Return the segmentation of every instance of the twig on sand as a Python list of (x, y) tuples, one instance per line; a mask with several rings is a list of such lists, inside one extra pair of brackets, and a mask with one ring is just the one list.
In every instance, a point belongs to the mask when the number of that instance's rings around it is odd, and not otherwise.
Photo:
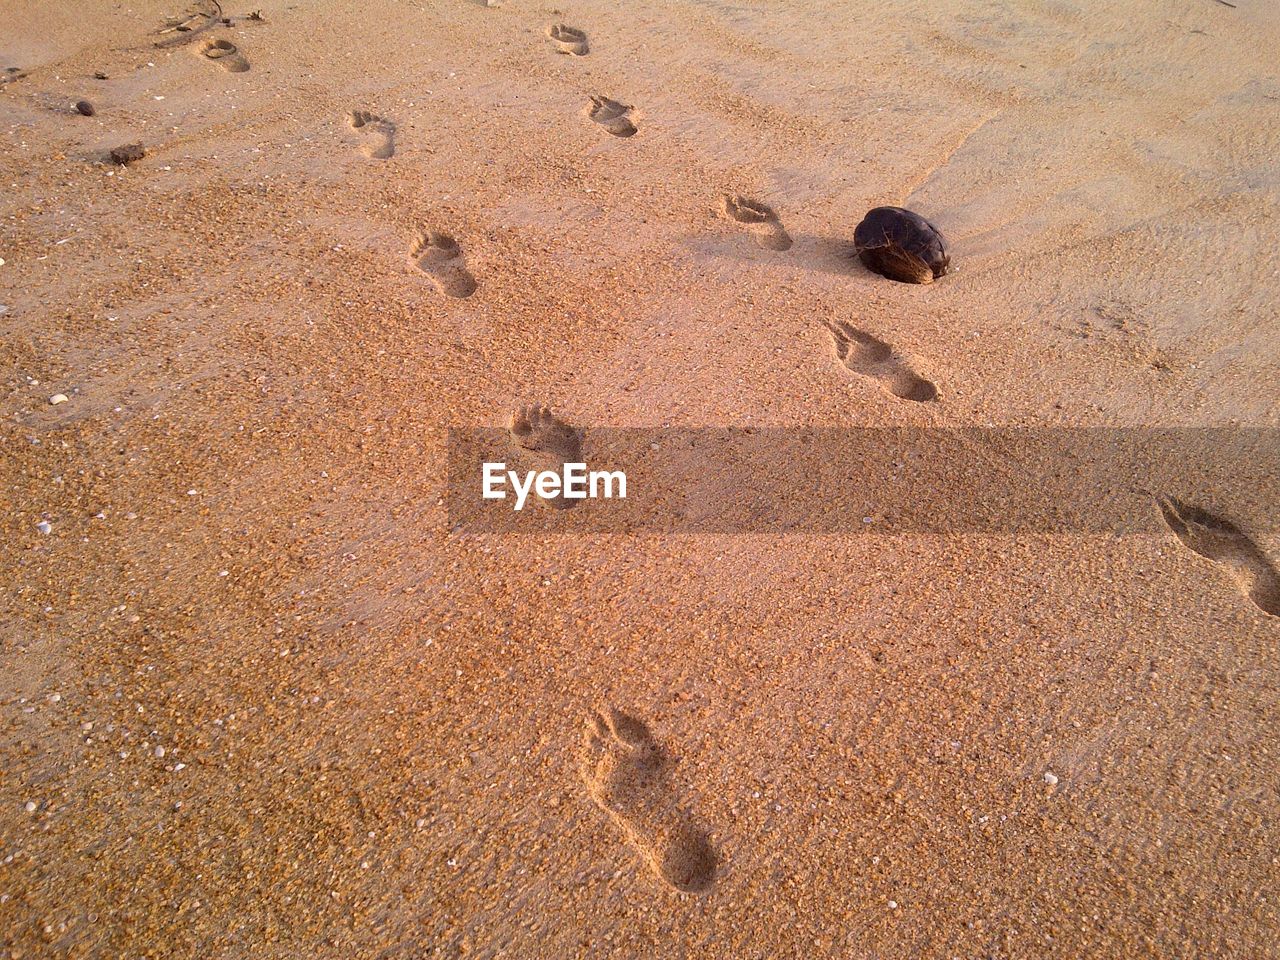
[(1237, 8), (1237, 4), (1229, 2), (1229, 0), (1216, 0), (1216, 2), (1226, 6), (1234, 9)]
[[(197, 35), (223, 19), (223, 13), (219, 0), (198, 0), (191, 11), (180, 17), (173, 17), (166, 20), (167, 26), (157, 32), (161, 35), (168, 33), (178, 32), (179, 36), (157, 41), (154, 45), (159, 48), (184, 45), (189, 42)], [(204, 20), (196, 26), (192, 26), (192, 21)]]

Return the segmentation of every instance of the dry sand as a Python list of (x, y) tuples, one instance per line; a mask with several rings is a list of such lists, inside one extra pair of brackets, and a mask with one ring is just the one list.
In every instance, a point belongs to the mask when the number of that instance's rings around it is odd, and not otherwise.
[[(1117, 538), (1045, 532), (1011, 536), (452, 534), (443, 498), (446, 427), (501, 424), (520, 403), (548, 403), (586, 433), (608, 426), (1276, 425), (1280, 407), (1276, 298), (1280, 239), (1280, 10), (1260, 0), (761, 3), (692, 2), (319, 2), (226, 6), (232, 26), (156, 35), (179, 3), (0, 1), (0, 87), (0, 355), (4, 364), (0, 672), (0, 939), (8, 957), (959, 957), (1278, 956), (1278, 619), (1246, 597), (1280, 555), (1274, 482), (1216, 501), (1191, 463), (1171, 494), (1229, 517), (1252, 539), (1188, 549), (1151, 503), (1152, 535)], [(956, 272), (929, 286), (890, 283), (848, 259), (854, 225), (879, 203), (915, 208), (948, 233)], [(887, 343), (901, 368), (937, 387), (927, 403), (894, 395), (895, 372), (868, 374), (838, 361), (831, 328)], [(128, 168), (102, 162), (106, 150), (138, 141), (148, 153)], [(772, 211), (740, 222), (724, 212), (725, 193)]]

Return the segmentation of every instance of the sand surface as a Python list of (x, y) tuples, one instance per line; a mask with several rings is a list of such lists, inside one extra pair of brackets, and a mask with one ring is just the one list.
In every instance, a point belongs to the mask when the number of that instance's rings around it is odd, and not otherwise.
[[(445, 499), (446, 428), (502, 425), (520, 404), (547, 403), (587, 437), (611, 427), (1276, 426), (1279, 415), (1280, 9), (1259, 0), (773, 3), (403, 0), (224, 3), (232, 25), (158, 34), (179, 3), (1, 1), (0, 136), (0, 441), (0, 947), (11, 957), (1259, 957), (1280, 955), (1280, 665), (1274, 599), (1277, 479), (1229, 491), (1205, 489), (1193, 457), (1164, 494), (1231, 520), (1238, 534), (1148, 504), (1150, 533), (1123, 537), (1046, 530), (999, 536), (849, 532), (703, 535), (555, 531), (536, 536), (454, 533)], [(852, 230), (870, 206), (916, 208), (949, 236), (955, 272), (928, 286), (888, 282), (850, 259)], [(920, 402), (840, 360), (829, 324), (875, 337), (937, 396)], [(774, 219), (743, 223), (724, 213), (725, 193), (772, 208)], [(147, 155), (125, 168), (103, 158), (129, 142)]]

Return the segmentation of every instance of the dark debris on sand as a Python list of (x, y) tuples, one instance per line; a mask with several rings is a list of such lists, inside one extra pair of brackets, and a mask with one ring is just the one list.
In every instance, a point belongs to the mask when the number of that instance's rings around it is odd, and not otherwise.
[(854, 243), (858, 257), (868, 269), (894, 280), (909, 283), (929, 283), (945, 274), (949, 268), (950, 258), (946, 242), (940, 231), (922, 216), (904, 208), (887, 206), (874, 208), (867, 213), (855, 230)]
[(145, 148), (139, 143), (118, 146), (111, 150), (109, 154), (111, 161), (118, 165), (124, 166), (142, 159), (145, 155)]

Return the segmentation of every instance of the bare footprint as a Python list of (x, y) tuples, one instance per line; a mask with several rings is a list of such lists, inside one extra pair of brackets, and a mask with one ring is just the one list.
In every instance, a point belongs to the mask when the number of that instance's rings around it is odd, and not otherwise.
[(581, 774), (591, 797), (612, 819), (661, 881), (682, 892), (702, 893), (710, 889), (719, 860), (706, 834), (680, 806), (669, 778), (671, 760), (652, 738), (644, 723), (610, 707), (604, 716), (593, 714), (586, 726), (581, 761)]
[(208, 39), (198, 49), (198, 53), (206, 59), (216, 62), (225, 69), (231, 72), (244, 72), (250, 69), (249, 63), (233, 43), (224, 39)]
[(1231, 523), (1199, 508), (1182, 503), (1172, 498), (1162, 498), (1157, 500), (1166, 522), (1184, 545), (1199, 555), (1224, 566), (1243, 592), (1260, 609), (1270, 616), (1280, 616), (1280, 574), (1253, 541)]
[(555, 45), (559, 53), (577, 56), (583, 56), (590, 52), (585, 32), (563, 24), (554, 24), (548, 28), (547, 34)]
[(736, 195), (725, 195), (722, 199), (722, 209), (726, 216), (737, 222), (748, 226), (760, 245), (770, 250), (783, 251), (789, 249), (792, 244), (792, 238), (782, 226), (775, 212), (767, 205)]
[(467, 268), (458, 243), (448, 235), (430, 230), (420, 235), (410, 249), (410, 260), (415, 267), (429, 277), (441, 292), (450, 297), (463, 298), (471, 296), (477, 288), (477, 283)]
[(396, 128), (395, 123), (363, 110), (350, 112), (348, 116), (349, 125), (354, 129), (362, 132), (366, 137), (361, 149), (366, 156), (377, 159), (389, 159), (395, 154), (394, 139)]
[[(510, 418), (508, 429), (515, 444), (533, 457), (537, 469), (551, 469), (558, 472), (565, 463), (582, 463), (582, 434), (555, 415), (549, 407), (537, 404), (521, 406)], [(559, 509), (567, 509), (577, 506), (580, 500), (561, 495), (546, 501), (550, 505)]]
[(915, 373), (901, 358), (896, 355), (888, 344), (843, 322), (826, 324), (834, 340), (837, 359), (851, 372), (878, 380), (887, 391), (899, 398), (917, 402), (933, 401), (937, 396), (937, 388), (933, 383)]
[(588, 114), (591, 120), (601, 126), (612, 135), (620, 137), (629, 137), (634, 135), (638, 130), (629, 118), (631, 107), (604, 97), (592, 96)]
[(509, 428), (512, 437), (521, 448), (533, 452), (545, 453), (556, 458), (561, 462), (581, 462), (581, 435), (566, 422), (555, 416), (551, 408), (538, 404), (521, 406), (511, 418)]

